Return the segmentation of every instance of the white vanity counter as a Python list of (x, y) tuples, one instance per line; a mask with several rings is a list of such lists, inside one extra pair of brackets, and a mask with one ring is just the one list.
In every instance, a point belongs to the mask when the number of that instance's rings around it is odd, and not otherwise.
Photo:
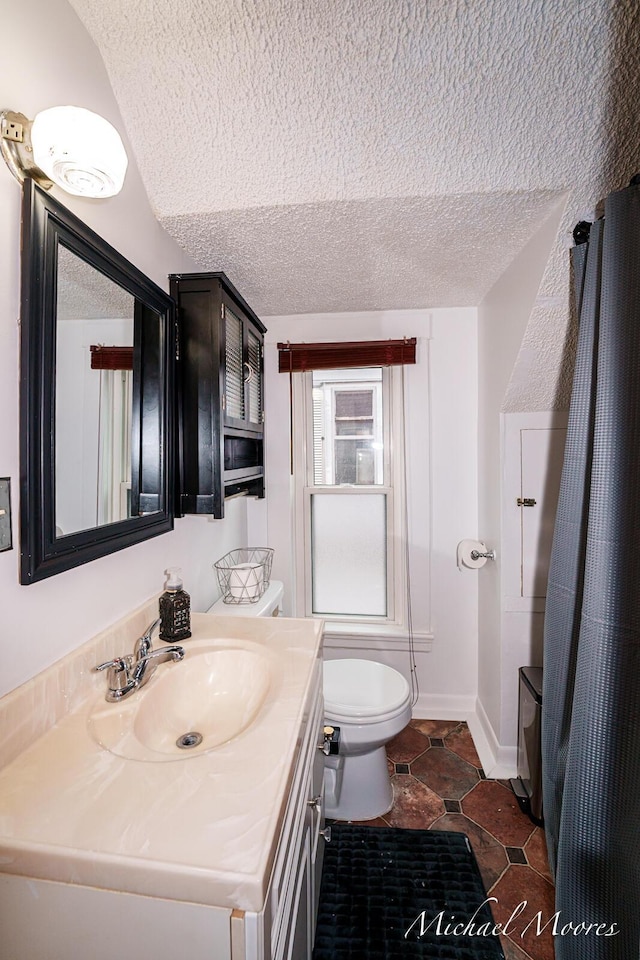
[[(102, 659), (131, 652), (134, 638), (154, 615), (151, 603), (73, 655), (79, 669), (74, 673), (72, 665), (57, 665), (0, 703), (0, 737), (19, 726), (22, 739), (29, 738), (29, 725), (40, 734), (0, 771), (0, 873), (253, 912), (263, 908), (306, 714), (311, 708), (311, 694), (319, 687), (322, 622), (279, 618), (254, 619), (193, 614), (193, 638), (183, 642), (187, 654), (191, 643), (208, 638), (236, 638), (265, 646), (271, 666), (271, 683), (258, 717), (244, 733), (206, 753), (161, 763), (125, 759), (100, 747), (89, 731), (88, 718), (106, 691), (105, 674), (93, 674), (90, 668)], [(180, 671), (181, 663), (161, 664), (145, 690), (167, 671)], [(36, 724), (25, 712), (29, 707), (41, 715)], [(53, 695), (56, 706), (41, 707)], [(144, 688), (131, 696), (144, 696)]]

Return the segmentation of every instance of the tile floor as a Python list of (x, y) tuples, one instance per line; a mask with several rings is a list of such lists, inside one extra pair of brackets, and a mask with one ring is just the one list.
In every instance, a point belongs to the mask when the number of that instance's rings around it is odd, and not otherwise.
[(491, 906), (495, 921), (505, 923), (517, 907), (522, 911), (508, 926), (508, 935), (501, 938), (506, 960), (554, 960), (553, 939), (548, 929), (537, 936), (535, 916), (540, 912), (542, 926), (554, 913), (554, 892), (547, 861), (544, 831), (534, 825), (520, 809), (507, 781), (487, 780), (484, 774), (466, 722), (412, 720), (407, 728), (386, 746), (394, 793), (394, 806), (385, 816), (365, 823), (371, 826), (389, 826), (419, 829), (438, 829), (465, 832), (469, 837), (489, 896), (498, 898)]

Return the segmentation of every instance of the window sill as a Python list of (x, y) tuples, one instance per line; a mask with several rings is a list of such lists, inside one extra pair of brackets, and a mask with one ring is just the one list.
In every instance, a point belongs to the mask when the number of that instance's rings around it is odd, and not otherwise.
[[(406, 628), (399, 627), (392, 624), (383, 624), (351, 622), (325, 621), (324, 644), (327, 648), (344, 648), (364, 650), (383, 650), (387, 649), (397, 651), (409, 649), (409, 638)], [(417, 652), (429, 652), (432, 648), (433, 634), (425, 631), (413, 631), (413, 649)]]

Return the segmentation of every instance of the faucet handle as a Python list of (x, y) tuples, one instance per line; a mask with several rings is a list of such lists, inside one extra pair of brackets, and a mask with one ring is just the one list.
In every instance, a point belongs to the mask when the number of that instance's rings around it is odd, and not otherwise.
[(117, 657), (98, 665), (94, 669), (97, 671), (101, 671), (112, 668), (117, 672), (126, 671), (128, 667), (127, 659), (123, 657)]
[(131, 657), (117, 657), (94, 667), (96, 671), (108, 670), (107, 681), (108, 690), (112, 693), (114, 693), (126, 690), (130, 682)]

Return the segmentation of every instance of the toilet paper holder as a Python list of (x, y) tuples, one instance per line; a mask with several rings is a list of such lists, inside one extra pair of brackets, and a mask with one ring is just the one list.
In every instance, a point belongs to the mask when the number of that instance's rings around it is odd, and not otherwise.
[(486, 559), (495, 560), (496, 558), (496, 551), (493, 549), (485, 552), (481, 552), (475, 549), (470, 552), (471, 559), (475, 561), (482, 558)]
[(496, 553), (495, 549), (488, 549), (486, 543), (481, 540), (465, 539), (458, 543), (456, 554), (457, 558), (457, 564), (459, 571), (466, 569), (478, 569), (484, 566), (488, 560), (496, 561)]

